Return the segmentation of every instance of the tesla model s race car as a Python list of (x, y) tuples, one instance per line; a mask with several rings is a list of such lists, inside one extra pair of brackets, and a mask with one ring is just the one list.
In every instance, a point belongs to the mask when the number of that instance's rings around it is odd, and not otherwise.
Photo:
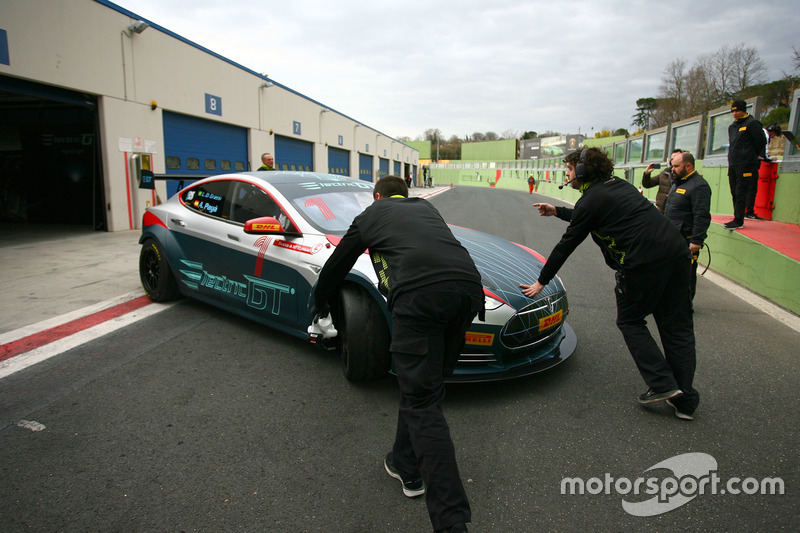
[[(309, 300), (319, 272), (356, 215), (372, 202), (372, 183), (335, 175), (295, 172), (249, 172), (208, 177), (186, 187), (163, 204), (150, 208), (143, 216), (139, 273), (146, 293), (153, 301), (165, 301), (181, 295), (197, 299), (304, 339), (312, 319)], [(568, 313), (567, 295), (560, 279), (555, 278), (535, 300), (523, 296), (518, 285), (538, 278), (544, 259), (528, 248), (491, 235), (451, 225), (455, 237), (468, 249), (482, 277), (485, 295), (486, 321), (475, 320), (467, 334), (465, 348), (451, 381), (486, 381), (521, 376), (547, 369), (569, 357), (577, 346), (576, 336), (565, 320)], [(348, 275), (332, 305), (332, 318), (339, 333), (332, 347), (341, 353), (345, 376), (352, 382), (384, 376), (391, 368), (389, 345), (391, 319), (367, 253), (363, 255)]]

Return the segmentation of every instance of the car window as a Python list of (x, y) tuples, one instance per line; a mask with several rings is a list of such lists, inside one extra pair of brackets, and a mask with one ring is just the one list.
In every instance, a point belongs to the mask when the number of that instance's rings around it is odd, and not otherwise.
[(244, 223), (249, 220), (256, 218), (267, 216), (275, 217), (287, 231), (294, 231), (294, 227), (280, 207), (265, 191), (249, 183), (243, 182), (235, 182), (233, 188), (233, 193), (231, 199), (230, 220), (235, 222)]
[(194, 186), (182, 193), (181, 199), (184, 205), (190, 209), (208, 215), (220, 218), (228, 218), (229, 205), (228, 192), (230, 180), (215, 180)]
[(335, 192), (322, 194), (317, 193), (292, 199), (293, 204), (313, 226), (325, 233), (344, 233), (350, 226), (354, 218), (373, 202), (371, 190), (362, 190), (355, 192)]

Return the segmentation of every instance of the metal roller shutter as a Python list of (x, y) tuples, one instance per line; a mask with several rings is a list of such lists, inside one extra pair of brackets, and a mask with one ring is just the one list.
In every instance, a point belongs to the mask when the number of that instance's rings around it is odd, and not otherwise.
[(350, 176), (350, 151), (340, 149), (333, 147), (329, 147), (328, 154), (328, 159), (329, 173), (345, 176)]
[(275, 159), (277, 167), (276, 170), (307, 171), (313, 171), (313, 143), (278, 135), (275, 135)]
[(379, 172), (378, 176), (379, 178), (385, 176), (389, 174), (389, 159), (379, 158)]
[(362, 180), (372, 182), (373, 170), (373, 156), (366, 154), (359, 154), (359, 178)]
[[(190, 174), (205, 175), (248, 170), (247, 157), (247, 129), (190, 116), (167, 112), (163, 112), (164, 139), (167, 174)], [(168, 181), (167, 186), (168, 198), (178, 191), (178, 182)]]

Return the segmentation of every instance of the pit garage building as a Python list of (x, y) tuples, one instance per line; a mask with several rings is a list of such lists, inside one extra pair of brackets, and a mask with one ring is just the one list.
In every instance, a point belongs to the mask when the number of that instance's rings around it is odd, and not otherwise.
[(85, 225), (100, 230), (116, 231), (140, 228), (143, 211), (175, 193), (178, 181), (158, 181), (155, 190), (140, 189), (136, 180), (136, 168), (150, 169), (157, 174), (205, 175), (258, 169), (263, 152), (271, 152), (281, 170), (328, 172), (373, 181), (386, 174), (409, 176), (417, 182), (419, 151), (260, 74), (246, 68), (106, 0), (17, 0), (0, 2), (0, 221)]

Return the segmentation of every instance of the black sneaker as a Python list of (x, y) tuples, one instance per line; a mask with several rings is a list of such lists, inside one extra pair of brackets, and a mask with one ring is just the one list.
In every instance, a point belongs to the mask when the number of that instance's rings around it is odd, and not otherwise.
[(648, 404), (666, 400), (682, 395), (683, 393), (681, 390), (677, 389), (659, 393), (654, 391), (653, 389), (648, 389), (646, 392), (639, 396), (639, 403), (644, 404)]
[(733, 220), (725, 224), (724, 223), (724, 228), (730, 230), (738, 229), (743, 227), (745, 225), (741, 222), (738, 222), (734, 220)]
[(675, 415), (677, 418), (690, 421), (693, 420), (693, 415), (680, 410), (674, 403), (669, 400), (666, 400), (667, 405), (668, 405), (674, 409)]
[(425, 488), (423, 480), (421, 478), (405, 481), (402, 477), (398, 470), (395, 469), (392, 460), (392, 454), (390, 453), (385, 457), (384, 464), (386, 472), (392, 477), (401, 481), (404, 495), (410, 498), (418, 497), (425, 493)]
[(745, 213), (745, 218), (747, 218), (757, 220), (764, 220), (764, 219), (755, 213), (747, 213), (746, 215)]

